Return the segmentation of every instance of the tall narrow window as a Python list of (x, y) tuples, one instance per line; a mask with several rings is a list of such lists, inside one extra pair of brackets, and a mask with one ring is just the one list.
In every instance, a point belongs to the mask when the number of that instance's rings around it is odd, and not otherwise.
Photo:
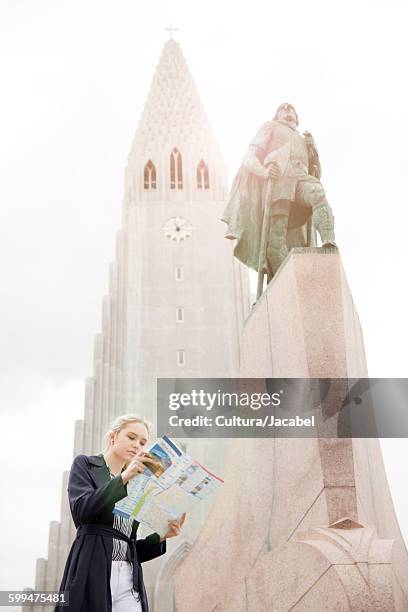
[(177, 365), (180, 366), (184, 366), (185, 364), (185, 350), (177, 350)]
[(197, 167), (197, 189), (209, 189), (209, 173), (207, 164), (202, 160), (201, 160)]
[(183, 279), (183, 268), (180, 266), (176, 266), (175, 269), (175, 280), (178, 281), (182, 281)]
[(184, 322), (184, 308), (179, 307), (177, 308), (176, 309), (176, 321), (179, 322)]
[(149, 159), (144, 168), (144, 190), (156, 190), (156, 169), (154, 165), (150, 159)]
[(182, 189), (183, 187), (182, 162), (182, 158), (180, 153), (176, 147), (172, 152), (170, 156), (170, 186), (172, 190)]

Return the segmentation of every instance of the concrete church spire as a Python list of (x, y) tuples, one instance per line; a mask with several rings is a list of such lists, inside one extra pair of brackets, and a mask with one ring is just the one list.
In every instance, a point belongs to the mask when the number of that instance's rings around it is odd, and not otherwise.
[[(223, 238), (224, 228), (219, 219), (225, 206), (227, 187), (224, 163), (183, 55), (177, 42), (170, 38), (164, 47), (131, 149), (125, 173), (125, 194), (123, 208), (123, 228), (117, 233), (115, 261), (110, 265), (109, 294), (103, 298), (102, 328), (95, 338), (93, 375), (86, 381), (84, 418), (75, 424), (74, 455), (82, 453), (89, 455), (100, 452), (103, 436), (114, 417), (129, 412), (136, 413), (154, 422), (156, 418), (156, 382), (158, 377), (234, 377), (239, 371), (239, 337), (249, 306), (248, 275), (233, 258), (232, 245)], [(166, 558), (143, 569), (152, 612), (173, 610), (172, 575), (202, 527), (208, 507), (203, 505), (187, 523), (184, 537), (170, 544)], [(35, 589), (40, 590), (57, 590), (75, 531), (66, 495), (68, 474), (64, 472), (60, 521), (50, 524), (48, 558), (37, 560)], [(186, 450), (219, 474), (223, 464), (223, 449), (220, 441), (190, 440)]]
[[(180, 199), (180, 190), (190, 200), (214, 199), (219, 200), (225, 199), (227, 191), (225, 166), (214, 134), (211, 128), (186, 61), (178, 43), (172, 38), (165, 43), (133, 142), (126, 171), (125, 186), (125, 194), (128, 199), (137, 201), (146, 197), (151, 200), (164, 198)], [(174, 164), (181, 163), (182, 178), (178, 174), (172, 184), (171, 168), (172, 152), (177, 151)], [(155, 172), (156, 178), (154, 189), (152, 181), (148, 180), (151, 175), (149, 168)], [(146, 183), (149, 188), (142, 190)]]

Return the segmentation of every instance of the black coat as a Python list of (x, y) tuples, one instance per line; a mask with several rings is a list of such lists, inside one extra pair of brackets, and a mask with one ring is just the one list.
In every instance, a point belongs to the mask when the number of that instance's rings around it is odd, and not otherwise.
[[(68, 490), (70, 508), (77, 531), (77, 535), (72, 545), (66, 564), (61, 584), (60, 591), (69, 591), (69, 606), (55, 607), (55, 612), (111, 612), (112, 608), (110, 586), (110, 578), (113, 546), (112, 537), (124, 536), (113, 529), (113, 516), (112, 511), (115, 503), (128, 495), (120, 474), (112, 479), (102, 454), (95, 456), (78, 455), (74, 460), (69, 477)], [(133, 587), (139, 591), (143, 612), (148, 612), (148, 604), (140, 564), (162, 555), (166, 550), (166, 542), (160, 543), (160, 535), (151, 533), (146, 539), (136, 540), (138, 523), (134, 521), (128, 547), (128, 555), (133, 563)]]

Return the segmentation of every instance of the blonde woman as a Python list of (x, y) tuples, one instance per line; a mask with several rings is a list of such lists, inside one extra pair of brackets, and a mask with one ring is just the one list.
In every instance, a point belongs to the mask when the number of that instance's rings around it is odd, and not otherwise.
[(107, 444), (104, 453), (93, 456), (79, 455), (74, 459), (69, 478), (68, 493), (71, 512), (78, 533), (72, 545), (65, 567), (60, 590), (68, 592), (69, 605), (55, 608), (55, 612), (148, 612), (148, 604), (143, 579), (141, 564), (166, 553), (166, 539), (178, 535), (185, 519), (185, 514), (177, 521), (170, 521), (168, 531), (162, 539), (156, 532), (143, 539), (136, 540), (138, 522), (113, 515), (112, 511), (115, 503), (127, 496), (127, 483), (143, 471), (152, 460), (143, 453), (150, 435), (150, 425), (142, 419), (134, 415), (124, 415), (116, 419), (106, 437)]

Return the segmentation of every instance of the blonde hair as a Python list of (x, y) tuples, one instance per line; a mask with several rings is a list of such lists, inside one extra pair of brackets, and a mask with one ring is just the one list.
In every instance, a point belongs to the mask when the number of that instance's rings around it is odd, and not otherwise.
[(108, 451), (110, 446), (110, 435), (113, 433), (118, 433), (129, 423), (134, 422), (139, 423), (144, 425), (148, 433), (149, 438), (151, 433), (152, 427), (152, 423), (151, 423), (140, 417), (132, 414), (126, 414), (117, 417), (111, 424), (110, 429), (106, 433), (103, 439), (103, 451), (104, 453)]

